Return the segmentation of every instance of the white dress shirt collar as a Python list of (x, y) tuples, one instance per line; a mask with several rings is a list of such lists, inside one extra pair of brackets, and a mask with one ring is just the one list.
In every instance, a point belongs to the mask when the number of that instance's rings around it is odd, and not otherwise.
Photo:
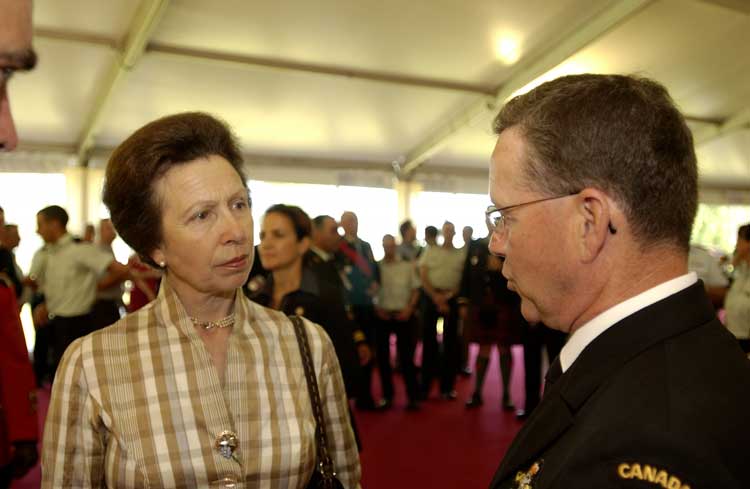
[(330, 261), (333, 257), (331, 254), (313, 245), (309, 247), (313, 252), (319, 256), (322, 260), (326, 262)]
[(591, 342), (608, 329), (623, 319), (694, 284), (697, 280), (697, 275), (693, 271), (675, 278), (649, 289), (614, 306), (595, 317), (575, 331), (570, 337), (560, 353), (560, 360), (563, 373), (572, 365), (581, 353)]

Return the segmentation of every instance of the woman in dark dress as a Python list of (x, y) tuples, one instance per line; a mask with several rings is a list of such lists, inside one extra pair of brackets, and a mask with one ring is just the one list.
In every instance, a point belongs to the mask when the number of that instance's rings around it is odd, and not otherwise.
[[(307, 260), (310, 243), (311, 219), (300, 207), (278, 204), (269, 208), (261, 219), (260, 244), (257, 249), (263, 267), (267, 275), (259, 275), (250, 280), (246, 286), (246, 294), (252, 301), (283, 312), (288, 315), (300, 315), (322, 326), (331, 339), (339, 361), (349, 399), (354, 398), (360, 379), (359, 359), (354, 339), (354, 327), (347, 317), (341, 293), (337, 286), (326, 281)], [(357, 437), (357, 433), (352, 416), (352, 426)]]

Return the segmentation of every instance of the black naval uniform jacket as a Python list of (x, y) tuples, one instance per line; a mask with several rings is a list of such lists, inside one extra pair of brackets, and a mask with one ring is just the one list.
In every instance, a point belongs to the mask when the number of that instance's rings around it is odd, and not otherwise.
[(736, 340), (716, 318), (714, 310), (700, 282), (641, 310), (615, 324), (590, 343), (570, 367), (551, 387), (512, 443), (490, 485), (491, 489), (510, 488), (537, 489), (558, 488), (729, 489), (750, 488), (750, 362), (740, 349)]

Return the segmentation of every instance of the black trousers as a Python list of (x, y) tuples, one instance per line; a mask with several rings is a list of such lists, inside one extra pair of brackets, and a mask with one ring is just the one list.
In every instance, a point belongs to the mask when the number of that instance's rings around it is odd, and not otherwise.
[(418, 392), (416, 373), (414, 362), (414, 338), (416, 331), (416, 321), (413, 317), (406, 321), (400, 321), (395, 318), (396, 313), (390, 313), (390, 319), (384, 320), (379, 318), (376, 335), (377, 347), (377, 359), (383, 393), (383, 397), (388, 400), (392, 400), (394, 396), (393, 375), (390, 359), (390, 340), (391, 334), (395, 333), (397, 338), (397, 351), (399, 364), (404, 380), (409, 401), (416, 401)]
[(119, 302), (114, 300), (106, 300), (100, 299), (95, 302), (90, 313), (91, 317), (91, 323), (90, 332), (98, 330), (113, 324), (120, 319)]
[[(434, 379), (439, 377), (441, 393), (446, 394), (453, 390), (459, 366), (458, 329), (458, 306), (455, 298), (450, 300), (448, 304), (450, 309), (446, 315), (439, 313), (435, 305), (425, 293), (422, 300), (422, 315), (423, 325), (422, 348), (421, 395), (425, 397), (429, 396), (430, 390)], [(440, 316), (444, 318), (442, 342), (442, 356), (437, 337), (437, 321)]]
[(5, 489), (10, 488), (13, 473), (12, 471), (13, 467), (10, 464), (0, 467), (0, 489)]
[(542, 348), (546, 348), (550, 363), (558, 356), (567, 338), (567, 333), (551, 329), (542, 324), (526, 326), (523, 338), (526, 399), (524, 408), (528, 414), (539, 404), (542, 381)]
[(56, 316), (44, 327), (48, 328), (50, 345), (52, 353), (51, 369), (53, 373), (56, 371), (63, 354), (67, 348), (73, 341), (89, 332), (91, 327), (91, 322), (89, 313), (84, 315), (70, 317)]
[[(356, 326), (359, 327), (366, 337), (366, 341), (372, 352), (376, 351), (376, 318), (373, 305), (360, 305), (351, 307), (352, 312)], [(361, 367), (362, 380), (359, 384), (359, 389), (356, 398), (356, 403), (358, 407), (367, 409), (374, 406), (374, 402), (371, 390), (372, 378), (374, 359)]]
[(36, 336), (33, 354), (33, 366), (35, 377), (40, 387), (47, 378), (51, 379), (54, 373), (51, 367), (50, 348), (50, 334), (48, 326), (45, 326), (36, 328)]

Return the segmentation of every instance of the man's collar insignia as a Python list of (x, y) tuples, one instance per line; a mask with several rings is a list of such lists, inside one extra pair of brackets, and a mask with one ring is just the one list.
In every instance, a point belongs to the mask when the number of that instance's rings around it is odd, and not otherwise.
[(543, 459), (540, 459), (532, 464), (528, 471), (525, 472), (519, 471), (515, 477), (516, 489), (534, 489), (532, 484), (540, 472), (542, 468), (543, 463)]

